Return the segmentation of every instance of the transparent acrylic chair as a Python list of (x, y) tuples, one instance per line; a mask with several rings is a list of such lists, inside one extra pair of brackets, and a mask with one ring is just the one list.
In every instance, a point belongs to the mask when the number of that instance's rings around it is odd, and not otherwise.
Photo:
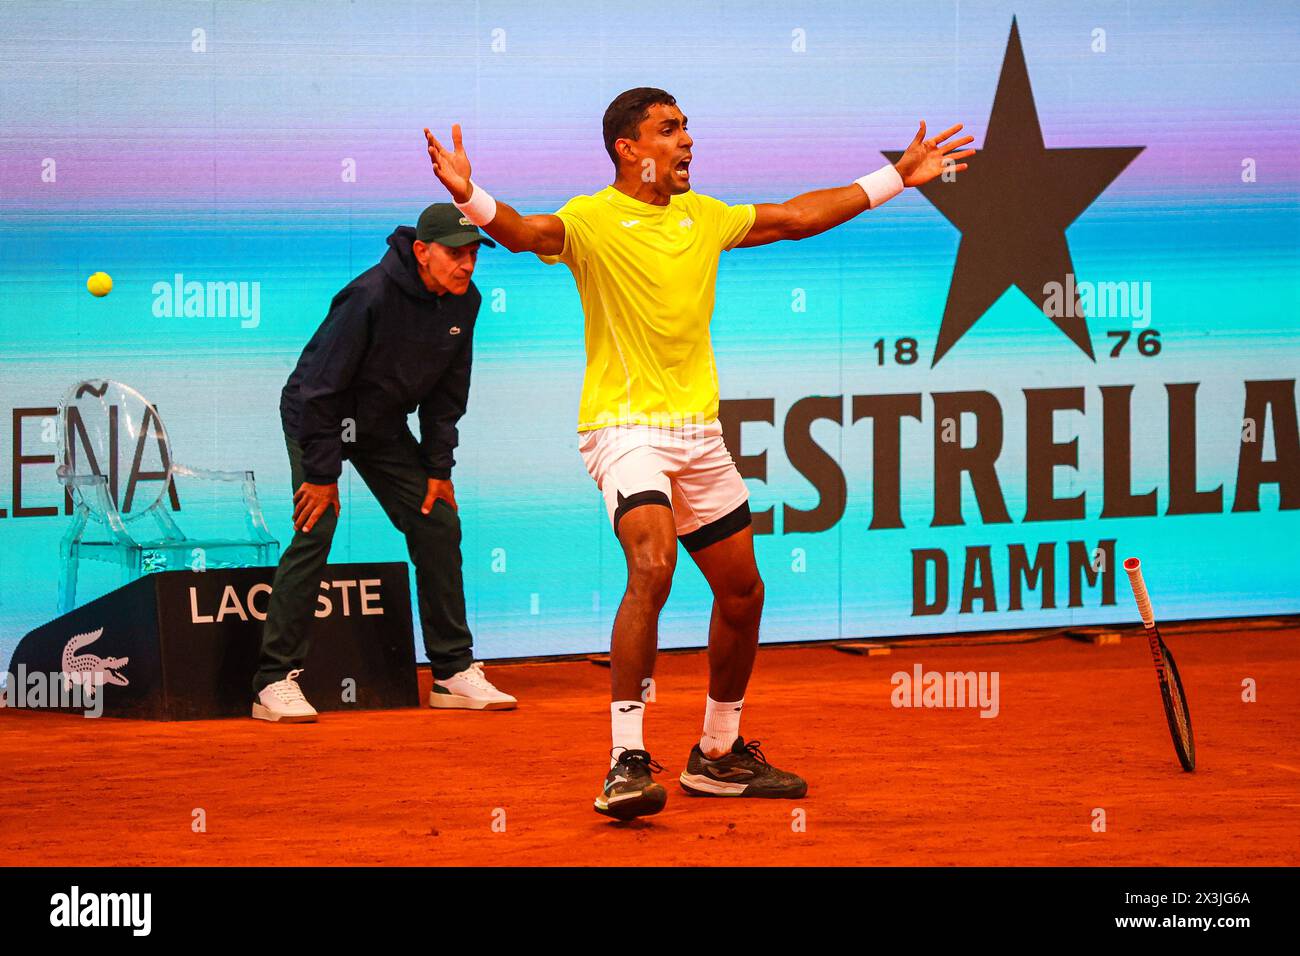
[[(75, 607), (78, 571), (82, 559), (119, 565), (123, 584), (152, 571), (272, 565), (278, 560), (279, 543), (269, 532), (259, 504), (252, 471), (217, 471), (189, 467), (175, 461), (168, 435), (156, 408), (131, 386), (110, 380), (80, 382), (66, 393), (58, 412), (59, 480), (75, 502), (73, 521), (61, 541), (59, 614)], [(187, 537), (173, 518), (168, 499), (176, 500), (175, 478), (241, 483), (244, 532), (226, 537)], [(143, 508), (131, 509), (150, 496), (136, 497), (140, 478), (161, 489)], [(141, 471), (145, 458), (161, 462), (159, 470)]]

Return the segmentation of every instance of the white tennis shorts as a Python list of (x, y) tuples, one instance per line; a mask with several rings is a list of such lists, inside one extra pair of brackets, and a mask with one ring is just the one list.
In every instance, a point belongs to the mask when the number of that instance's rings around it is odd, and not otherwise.
[(677, 534), (688, 551), (697, 551), (738, 532), (751, 523), (747, 489), (722, 438), (721, 422), (673, 428), (638, 425), (615, 425), (581, 433), (579, 447), (585, 466), (601, 490), (616, 536), (620, 519), (631, 509), (646, 504), (666, 505), (672, 509)]

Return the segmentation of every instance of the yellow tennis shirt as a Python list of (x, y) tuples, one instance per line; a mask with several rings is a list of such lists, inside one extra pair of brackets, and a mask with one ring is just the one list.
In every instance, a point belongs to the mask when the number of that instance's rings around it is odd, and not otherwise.
[(716, 420), (720, 395), (709, 331), (719, 256), (746, 236), (755, 218), (754, 205), (731, 205), (693, 191), (673, 196), (666, 207), (643, 203), (609, 186), (592, 195), (574, 196), (556, 214), (565, 225), (565, 246), (558, 256), (538, 256), (547, 263), (565, 262), (576, 280), (584, 314), (587, 363), (580, 405), (578, 431), (587, 431), (615, 424), (647, 424), (667, 428)]

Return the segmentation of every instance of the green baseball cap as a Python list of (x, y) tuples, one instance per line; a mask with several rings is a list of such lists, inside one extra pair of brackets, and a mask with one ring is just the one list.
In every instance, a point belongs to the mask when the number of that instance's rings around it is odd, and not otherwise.
[(426, 207), (419, 217), (416, 229), (416, 240), (426, 243), (435, 243), (454, 248), (479, 242), (495, 248), (496, 243), (484, 234), (452, 203), (436, 203)]

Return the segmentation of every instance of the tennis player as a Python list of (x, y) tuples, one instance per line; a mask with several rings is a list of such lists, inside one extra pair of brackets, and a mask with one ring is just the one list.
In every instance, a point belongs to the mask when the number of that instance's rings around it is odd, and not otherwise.
[(553, 215), (522, 215), (473, 181), (459, 126), (453, 126), (451, 151), (425, 130), (432, 167), (462, 213), (506, 248), (570, 267), (584, 310), (587, 363), (579, 411), (580, 450), (587, 468), (603, 494), (611, 524), (627, 558), (628, 578), (611, 637), (612, 763), (594, 809), (622, 820), (656, 813), (666, 804), (666, 789), (652, 779), (662, 768), (649, 754), (643, 740), (644, 692), (656, 661), (658, 615), (669, 595), (680, 540), (709, 583), (714, 599), (709, 632), (709, 686), (701, 737), (678, 780), (686, 793), (703, 796), (801, 798), (808, 789), (803, 778), (770, 765), (757, 743), (740, 736), (741, 712), (757, 649), (764, 590), (755, 560), (747, 489), (721, 437), (718, 382), (709, 333), (720, 254), (727, 250), (815, 236), (949, 170), (962, 172), (972, 137), (947, 142), (963, 128), (959, 124), (928, 140), (924, 121), (901, 159), (844, 186), (808, 192), (782, 203), (731, 205), (691, 190), (692, 137), (674, 97), (659, 88), (635, 88), (618, 95), (603, 114), (604, 145), (615, 168), (614, 183), (590, 195), (575, 196)]

